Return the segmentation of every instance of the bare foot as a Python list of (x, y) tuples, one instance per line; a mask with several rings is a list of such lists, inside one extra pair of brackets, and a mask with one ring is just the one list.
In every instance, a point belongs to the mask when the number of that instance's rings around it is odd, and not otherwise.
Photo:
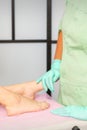
[(18, 103), (14, 103), (8, 106), (6, 106), (6, 108), (8, 116), (11, 116), (20, 114), (30, 112), (35, 112), (47, 109), (48, 107), (49, 109), (49, 104), (45, 102), (39, 102), (25, 97), (21, 96), (20, 97), (20, 101)]
[(28, 82), (20, 84), (12, 85), (4, 87), (6, 88), (6, 89), (16, 93), (19, 94), (24, 95), (22, 96), (28, 97), (32, 99), (36, 98), (35, 97), (35, 94), (40, 91), (43, 90), (42, 84), (41, 83), (37, 84), (36, 81), (31, 81), (33, 82)]
[(49, 106), (49, 104), (45, 102), (41, 102), (30, 99), (22, 96), (18, 94), (12, 92), (2, 87), (0, 87), (0, 104), (1, 104), (6, 108), (7, 112), (8, 115), (10, 116), (19, 114), (29, 112), (34, 112), (43, 110), (48, 108)]

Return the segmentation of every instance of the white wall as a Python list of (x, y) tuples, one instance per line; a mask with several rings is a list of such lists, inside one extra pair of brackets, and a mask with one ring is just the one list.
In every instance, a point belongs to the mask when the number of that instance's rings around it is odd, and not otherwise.
[(27, 81), (37, 79), (44, 71), (45, 73), (46, 63), (46, 49), (45, 44), (27, 44), (23, 43), (25, 44), (0, 44), (0, 85), (4, 85), (18, 83)]
[[(0, 44), (0, 85), (4, 85), (18, 83), (33, 80), (35, 80), (46, 71), (46, 44), (39, 43), (35, 44), (36, 43), (30, 44), (32, 43), (12, 44), (14, 43), (10, 44)], [(16, 15), (15, 19), (16, 29), (16, 39), (43, 39), (41, 38), (46, 39), (46, 0), (15, 0), (15, 7)], [(3, 39), (11, 39), (11, 0), (0, 0), (0, 40)]]
[(46, 0), (15, 0), (16, 2), (15, 1), (16, 7), (16, 39), (29, 39), (27, 38), (34, 39), (32, 38), (39, 39), (45, 39), (46, 37)]
[[(5, 85), (18, 83), (28, 81), (34, 80), (36, 79), (46, 71), (46, 44), (44, 43), (33, 44), (29, 43), (15, 44), (8, 43), (10, 44), (0, 44), (0, 85)], [(16, 6), (16, 39), (45, 39), (46, 37), (46, 0), (15, 0)], [(11, 39), (11, 10), (10, 5), (11, 0), (0, 0), (0, 40), (3, 39)], [(52, 3), (52, 39), (55, 40), (57, 39), (58, 32), (58, 28), (59, 22), (63, 14), (64, 8), (64, 0), (53, 0)], [(52, 45), (52, 60), (54, 55), (56, 45)], [(57, 99), (57, 95), (56, 90), (54, 95), (53, 93), (53, 97), (56, 99)], [(55, 85), (55, 89), (58, 89), (57, 85), (59, 84)]]
[(10, 1), (12, 0), (0, 0), (0, 40), (2, 39), (6, 40), (4, 39), (11, 39), (11, 5)]

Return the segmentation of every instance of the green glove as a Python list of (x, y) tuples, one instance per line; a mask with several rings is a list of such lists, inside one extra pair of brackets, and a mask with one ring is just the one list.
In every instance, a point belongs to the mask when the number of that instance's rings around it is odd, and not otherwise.
[(52, 110), (51, 109), (51, 113), (55, 114), (60, 116), (71, 117), (81, 120), (86, 120), (87, 122), (87, 107), (85, 106), (66, 106), (64, 107), (59, 108)]
[(60, 76), (60, 66), (61, 60), (54, 60), (51, 66), (51, 69), (42, 76), (36, 81), (37, 83), (42, 82), (42, 83), (43, 86), (46, 92), (48, 90), (48, 87), (50, 91), (53, 92), (54, 91), (54, 87), (53, 86), (54, 82), (56, 82)]

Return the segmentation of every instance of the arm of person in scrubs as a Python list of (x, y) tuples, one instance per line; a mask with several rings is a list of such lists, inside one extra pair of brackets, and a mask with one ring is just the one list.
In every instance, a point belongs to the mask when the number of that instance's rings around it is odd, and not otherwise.
[(59, 34), (57, 42), (55, 54), (54, 59), (57, 59), (62, 60), (62, 53), (63, 47), (63, 43), (62, 38), (63, 40), (62, 36), (63, 38), (62, 34), (63, 36), (62, 31), (60, 31)]
[(36, 82), (39, 83), (41, 82), (43, 87), (45, 90), (46, 91), (49, 89), (52, 93), (54, 90), (53, 84), (59, 79), (60, 75), (60, 65), (62, 58), (63, 43), (62, 38), (63, 37), (62, 34), (63, 36), (62, 31), (59, 31), (59, 35), (57, 41), (56, 49), (54, 59), (51, 66), (51, 69), (39, 78)]

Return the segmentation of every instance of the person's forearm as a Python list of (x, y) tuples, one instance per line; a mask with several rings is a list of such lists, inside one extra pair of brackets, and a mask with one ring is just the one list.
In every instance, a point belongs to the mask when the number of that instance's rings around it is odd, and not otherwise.
[(62, 32), (59, 32), (59, 34), (57, 42), (55, 54), (54, 59), (58, 59), (61, 60), (62, 59), (62, 55), (63, 45), (62, 36)]

